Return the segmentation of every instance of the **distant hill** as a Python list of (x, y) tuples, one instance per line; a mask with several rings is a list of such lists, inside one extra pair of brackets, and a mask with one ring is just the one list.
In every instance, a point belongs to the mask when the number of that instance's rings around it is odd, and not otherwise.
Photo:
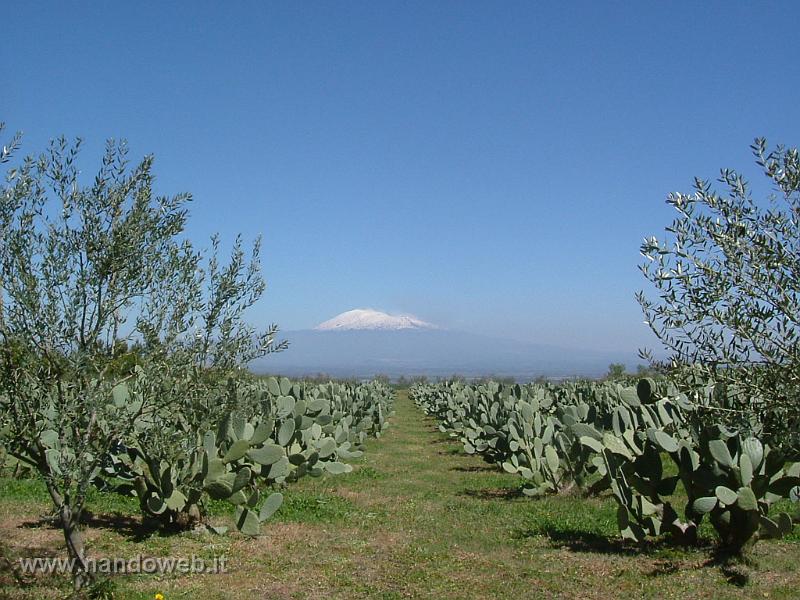
[[(357, 326), (320, 326), (317, 330), (284, 331), (282, 336), (289, 340), (291, 346), (284, 352), (270, 355), (253, 363), (250, 368), (257, 373), (278, 373), (295, 376), (325, 373), (334, 377), (369, 377), (380, 374), (392, 377), (425, 375), (431, 377), (445, 377), (455, 374), (471, 377), (490, 375), (511, 377), (524, 382), (540, 376), (557, 378), (577, 376), (598, 377), (606, 373), (611, 362), (622, 362), (633, 368), (638, 363), (635, 350), (628, 355), (616, 353), (590, 351), (527, 343), (469, 333), (436, 329), (429, 324), (394, 327), (385, 324), (399, 322), (378, 319), (380, 324), (371, 328), (356, 317)], [(338, 322), (352, 322), (345, 319)]]

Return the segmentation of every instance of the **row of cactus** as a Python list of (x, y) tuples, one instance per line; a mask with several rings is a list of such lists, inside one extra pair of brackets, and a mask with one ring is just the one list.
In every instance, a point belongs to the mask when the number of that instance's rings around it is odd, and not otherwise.
[[(577, 485), (589, 494), (610, 490), (618, 505), (618, 524), (623, 537), (638, 541), (667, 533), (684, 544), (696, 541), (698, 527), (707, 514), (724, 548), (739, 554), (760, 538), (780, 537), (792, 530), (795, 519), (786, 512), (770, 517), (770, 506), (782, 498), (800, 499), (800, 466), (799, 457), (787, 456), (758, 439), (758, 426), (733, 429), (715, 417), (714, 385), (706, 385), (684, 395), (669, 383), (643, 379), (634, 387), (612, 383), (568, 382), (558, 385), (549, 384), (509, 385), (491, 382), (472, 385), (461, 382), (416, 385), (410, 395), (419, 407), (438, 420), (440, 429), (461, 440), (467, 453), (476, 453), (525, 479), (523, 490), (528, 495), (558, 493)], [(680, 487), (688, 499), (681, 513), (674, 504)]]
[(498, 463), (507, 471), (520, 474), (525, 480), (524, 493), (533, 496), (563, 491), (574, 486), (586, 487), (601, 465), (579, 441), (581, 426), (590, 425), (605, 429), (614, 426), (613, 408), (624, 402), (630, 391), (619, 386), (603, 387), (571, 383), (558, 386), (548, 385), (507, 385), (489, 381), (478, 385), (468, 385), (462, 382), (415, 386), (411, 391), (412, 398), (426, 412), (439, 420), (441, 430), (460, 439), (466, 452), (481, 454), (488, 461)]
[[(368, 436), (379, 436), (388, 426), (388, 418), (392, 415), (394, 395), (388, 386), (379, 382), (356, 384), (331, 383), (315, 385), (270, 377), (266, 379), (241, 378), (220, 386), (212, 403), (201, 406), (187, 404), (187, 410), (176, 413), (173, 405), (167, 410), (154, 412), (136, 422), (136, 434), (121, 442), (104, 466), (103, 477), (119, 491), (136, 494), (144, 515), (169, 527), (187, 528), (205, 522), (208, 499), (227, 501), (235, 507), (237, 528), (244, 534), (257, 535), (262, 522), (271, 517), (283, 502), (282, 487), (303, 477), (345, 473), (353, 469), (347, 462), (362, 455), (362, 444)], [(115, 400), (121, 403), (136, 402), (135, 393), (125, 386), (115, 390)]]

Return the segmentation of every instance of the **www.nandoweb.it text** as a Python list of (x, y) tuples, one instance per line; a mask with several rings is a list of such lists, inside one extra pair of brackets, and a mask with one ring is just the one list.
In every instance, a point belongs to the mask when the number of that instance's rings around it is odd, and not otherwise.
[[(89, 558), (85, 560), (85, 570), (90, 573), (107, 574), (214, 574), (227, 572), (227, 557), (223, 555), (210, 558), (205, 558), (194, 555), (186, 557), (151, 557), (139, 555), (131, 558)], [(52, 557), (31, 557), (18, 559), (18, 563), (21, 573), (26, 574), (43, 573), (47, 574), (58, 573), (71, 573), (75, 564), (75, 559), (71, 559)]]

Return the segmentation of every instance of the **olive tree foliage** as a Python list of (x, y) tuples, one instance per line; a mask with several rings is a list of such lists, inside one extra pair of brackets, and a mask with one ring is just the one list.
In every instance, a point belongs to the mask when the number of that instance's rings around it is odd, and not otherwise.
[[(259, 268), (259, 242), (247, 257), (241, 239), (236, 239), (229, 263), (220, 263), (218, 239), (214, 238), (208, 256), (181, 237), (187, 220), (190, 195), (158, 196), (153, 193), (152, 155), (131, 166), (125, 143), (108, 142), (97, 176), (85, 186), (79, 179), (77, 160), (81, 143), (59, 138), (42, 155), (25, 157), (7, 176), (0, 193), (0, 413), (0, 442), (8, 453), (37, 472), (46, 485), (64, 534), (77, 589), (90, 581), (80, 527), (88, 489), (95, 482), (112, 449), (126, 443), (136, 431), (136, 423), (158, 412), (183, 412), (183, 402), (201, 400), (212, 376), (228, 377), (252, 359), (285, 347), (275, 340), (276, 325), (259, 334), (243, 322), (243, 313), (265, 291)], [(18, 141), (16, 136), (1, 156), (7, 162)]]
[[(0, 148), (0, 165), (9, 162), (18, 148), (21, 142), (21, 135), (18, 131), (11, 139), (8, 143), (4, 144)], [(2, 324), (4, 311), (3, 308), (2, 281), (0, 278), (0, 324)], [(5, 129), (5, 123), (0, 121), (0, 135), (2, 135)], [(2, 244), (4, 233), (4, 229), (0, 229), (0, 244)], [(0, 213), (0, 224), (5, 222), (3, 213)], [(0, 188), (0, 193), (4, 193), (4, 188)]]
[(797, 149), (780, 146), (770, 150), (765, 140), (758, 138), (751, 147), (757, 164), (769, 180), (772, 190), (765, 199), (754, 199), (751, 185), (739, 172), (723, 169), (718, 181), (725, 191), (717, 192), (708, 181), (696, 179), (693, 194), (671, 193), (666, 200), (679, 214), (667, 228), (668, 239), (646, 238), (640, 249), (646, 261), (640, 268), (656, 292), (655, 299), (638, 292), (637, 296), (647, 323), (671, 354), (671, 362), (678, 374), (717, 382), (727, 401), (725, 406), (742, 411), (765, 428), (765, 435), (780, 436), (798, 431), (800, 376), (800, 350), (798, 343), (800, 316), (800, 155)]

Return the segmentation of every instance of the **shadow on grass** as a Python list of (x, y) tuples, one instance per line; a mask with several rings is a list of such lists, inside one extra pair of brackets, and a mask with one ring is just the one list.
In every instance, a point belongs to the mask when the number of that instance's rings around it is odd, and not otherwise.
[(503, 488), (493, 488), (471, 489), (465, 489), (458, 495), (483, 500), (514, 500), (526, 497), (521, 488), (517, 487), (505, 487)]
[(459, 466), (451, 467), (450, 471), (467, 472), (501, 472), (496, 465), (487, 464), (485, 465), (471, 466), (465, 467)]
[(580, 553), (589, 553), (633, 557), (647, 557), (652, 559), (652, 569), (645, 575), (653, 578), (668, 576), (683, 570), (719, 569), (729, 584), (739, 587), (744, 587), (750, 582), (754, 566), (751, 560), (737, 555), (732, 555), (719, 547), (714, 539), (703, 537), (693, 544), (685, 544), (666, 536), (639, 543), (595, 530), (576, 527), (551, 525), (516, 530), (512, 534), (512, 538), (518, 540), (541, 537), (546, 538), (552, 546)]
[(461, 447), (453, 447), (455, 448), (450, 448), (446, 450), (440, 450), (436, 453), (442, 456), (453, 456), (458, 455), (466, 457), (470, 455), (463, 454)]
[(704, 567), (710, 567), (719, 568), (728, 583), (740, 587), (744, 587), (750, 582), (753, 571), (758, 565), (750, 558), (737, 554), (733, 554), (723, 548), (717, 547), (712, 550), (710, 559), (703, 564)]
[[(703, 547), (696, 547), (692, 549), (710, 552), (711, 558), (701, 562), (688, 563), (684, 561), (671, 559), (656, 561), (654, 569), (646, 575), (653, 578), (665, 575), (670, 575), (687, 568), (696, 569), (719, 569), (728, 584), (741, 588), (745, 587), (750, 583), (753, 572), (753, 564), (747, 560), (737, 556), (732, 556), (716, 547), (709, 546)], [(692, 548), (682, 548), (687, 551)]]
[[(458, 439), (454, 438), (446, 438), (438, 437), (428, 442), (432, 445), (444, 444), (451, 443), (460, 443)], [(434, 433), (441, 433), (437, 431)]]
[(89, 514), (85, 521), (89, 527), (113, 531), (118, 534), (135, 542), (141, 542), (155, 535), (163, 537), (184, 533), (188, 530), (177, 525), (165, 527), (156, 521), (115, 513), (113, 514)]
[[(688, 546), (679, 544), (668, 538), (660, 538), (642, 543), (638, 543), (615, 536), (609, 536), (601, 533), (574, 528), (552, 527), (516, 530), (511, 537), (519, 540), (534, 537), (545, 537), (555, 546), (569, 549), (574, 552), (580, 552), (610, 554), (629, 556), (654, 556), (673, 555), (678, 558), (685, 558), (688, 553), (695, 553), (699, 551), (713, 552), (715, 546), (708, 540), (702, 539), (695, 545)], [(651, 575), (667, 574), (670, 570), (666, 563), (660, 563), (659, 569), (655, 570)]]
[[(135, 542), (141, 542), (155, 535), (164, 537), (186, 532), (186, 530), (178, 527), (161, 527), (158, 522), (146, 520), (136, 517), (119, 513), (105, 514), (95, 514), (88, 511), (83, 515), (82, 524), (91, 528), (103, 529), (113, 531), (123, 537)], [(58, 519), (51, 517), (42, 517), (37, 520), (23, 522), (20, 526), (27, 529), (37, 529), (42, 528), (61, 529)]]
[(619, 538), (614, 538), (595, 532), (569, 528), (544, 527), (538, 528), (517, 530), (511, 535), (515, 539), (520, 540), (537, 537), (546, 537), (554, 546), (568, 549), (574, 552), (583, 552), (628, 555), (640, 554), (644, 547)]

